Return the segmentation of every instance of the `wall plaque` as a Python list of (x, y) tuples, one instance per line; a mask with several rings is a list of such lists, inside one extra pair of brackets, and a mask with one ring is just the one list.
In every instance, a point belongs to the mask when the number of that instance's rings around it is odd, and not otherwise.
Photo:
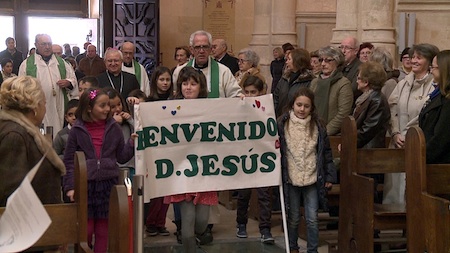
[(235, 12), (236, 0), (203, 0), (203, 25), (205, 30), (211, 33), (214, 39), (221, 38), (226, 40), (228, 45), (228, 51), (232, 51), (235, 40)]

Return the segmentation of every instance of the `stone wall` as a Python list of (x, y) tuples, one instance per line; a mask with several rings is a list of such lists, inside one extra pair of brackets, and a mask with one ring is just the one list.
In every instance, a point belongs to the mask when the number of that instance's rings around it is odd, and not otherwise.
[[(160, 0), (160, 42), (161, 64), (170, 68), (174, 67), (176, 63), (174, 59), (174, 50), (176, 46), (184, 45), (188, 46), (189, 42), (189, 37), (192, 32), (203, 29), (203, 7), (204, 1), (200, 0)], [(254, 14), (254, 0), (235, 0), (235, 40), (231, 49), (236, 54), (241, 49), (247, 47), (252, 38), (253, 28), (254, 24), (253, 20)]]
[[(371, 42), (378, 46), (384, 46), (394, 55), (398, 56), (399, 16), (401, 12), (416, 14), (415, 43), (433, 43), (441, 49), (448, 49), (450, 38), (450, 0), (304, 0), (235, 0), (235, 20), (236, 24), (235, 39), (232, 49), (236, 55), (240, 49), (250, 46), (261, 56), (261, 68), (269, 84), (270, 82), (269, 66), (272, 59), (272, 49), (286, 42), (290, 42), (311, 51), (330, 44), (338, 45), (345, 36), (352, 35), (357, 37), (360, 42)], [(203, 11), (204, 0), (165, 0), (160, 2), (161, 7), (160, 16), (161, 32), (160, 51), (162, 55), (162, 64), (169, 67), (176, 66), (173, 58), (174, 48), (179, 45), (187, 45), (190, 34), (195, 30), (202, 29)]]

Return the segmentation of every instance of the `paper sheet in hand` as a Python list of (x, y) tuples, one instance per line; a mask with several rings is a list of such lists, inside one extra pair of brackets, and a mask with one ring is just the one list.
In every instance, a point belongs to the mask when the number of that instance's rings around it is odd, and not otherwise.
[(3, 214), (0, 219), (0, 252), (20, 252), (32, 246), (45, 232), (51, 223), (50, 218), (42, 204), (31, 185), (31, 181), (39, 168), (45, 156), (33, 167), (33, 168), (24, 179), (21, 184), (12, 195), (8, 198), (5, 212)]

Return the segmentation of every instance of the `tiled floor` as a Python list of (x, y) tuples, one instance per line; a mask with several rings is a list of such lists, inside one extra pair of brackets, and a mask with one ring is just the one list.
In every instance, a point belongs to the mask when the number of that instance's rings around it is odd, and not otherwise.
[[(254, 252), (263, 253), (283, 253), (286, 251), (277, 245), (267, 245), (263, 244), (258, 241), (250, 241), (246, 242), (242, 242), (238, 243), (232, 242), (216, 242), (212, 244), (206, 246), (202, 246), (197, 249), (197, 253), (227, 252), (244, 253)], [(151, 253), (155, 252), (162, 253), (183, 253), (181, 246), (177, 245), (173, 246), (146, 247), (144, 253)]]
[[(236, 237), (236, 221), (235, 223), (236, 214), (236, 210), (228, 210), (219, 204), (220, 216), (220, 222), (214, 225), (213, 231), (214, 241), (209, 245), (205, 245), (198, 248), (197, 253), (281, 253), (286, 252), (285, 247), (284, 234), (282, 228), (281, 214), (273, 215), (272, 220), (272, 234), (276, 240), (274, 245), (265, 245), (260, 242), (260, 236), (257, 221), (250, 219), (247, 226), (248, 238), (242, 239)], [(148, 236), (144, 239), (144, 253), (182, 253), (181, 245), (177, 244), (176, 238), (173, 234), (176, 230), (175, 225), (171, 222), (172, 212), (172, 208), (170, 206), (166, 225), (171, 234), (170, 236), (156, 236), (152, 237)], [(318, 253), (328, 253), (327, 245), (322, 241)], [(306, 253), (306, 242), (299, 238), (299, 244)]]

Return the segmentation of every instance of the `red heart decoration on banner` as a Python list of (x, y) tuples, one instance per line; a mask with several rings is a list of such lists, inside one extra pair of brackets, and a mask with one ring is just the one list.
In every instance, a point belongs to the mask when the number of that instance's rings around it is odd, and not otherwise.
[(280, 142), (281, 141), (277, 140), (275, 142), (275, 146), (278, 150), (280, 147)]
[(261, 102), (257, 100), (255, 100), (255, 105), (256, 103), (257, 108), (260, 108), (261, 104)]

